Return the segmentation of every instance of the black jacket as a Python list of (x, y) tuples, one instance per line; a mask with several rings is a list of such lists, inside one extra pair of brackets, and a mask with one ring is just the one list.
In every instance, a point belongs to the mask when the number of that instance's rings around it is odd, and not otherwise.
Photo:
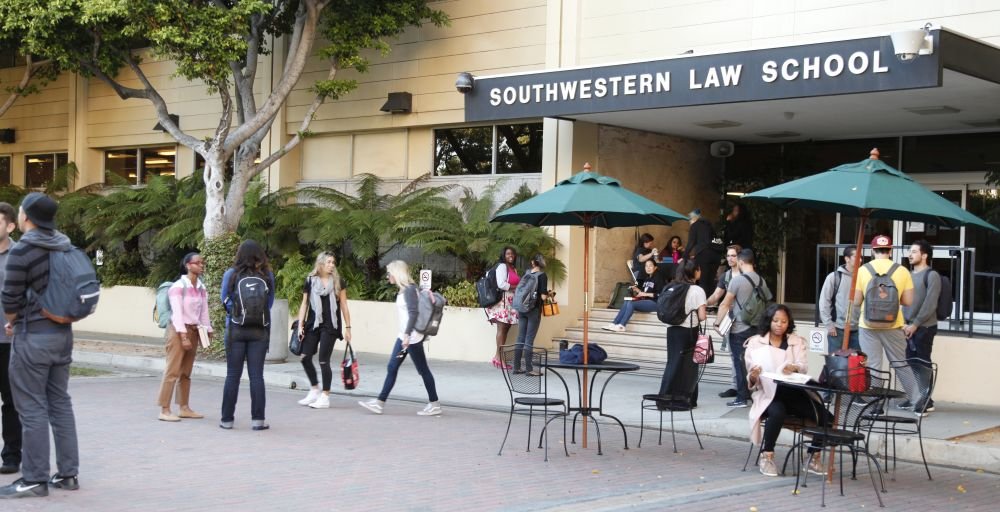
[(688, 236), (688, 244), (685, 254), (685, 259), (690, 259), (693, 252), (696, 258), (702, 258), (709, 248), (715, 235), (714, 230), (709, 222), (703, 219), (699, 218), (700, 219), (690, 225)]

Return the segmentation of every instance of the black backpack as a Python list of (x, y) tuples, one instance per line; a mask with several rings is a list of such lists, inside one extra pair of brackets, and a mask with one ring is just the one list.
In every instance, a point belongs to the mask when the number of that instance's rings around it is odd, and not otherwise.
[(657, 301), (657, 317), (661, 322), (672, 325), (679, 325), (683, 324), (689, 312), (685, 310), (686, 297), (690, 284), (679, 282), (672, 282), (665, 286), (659, 294)]
[[(938, 299), (936, 314), (937, 320), (942, 321), (948, 319), (951, 315), (953, 299), (952, 289), (952, 285), (949, 278), (938, 273), (940, 278), (940, 293)], [(928, 275), (932, 272), (937, 272), (929, 269), (923, 275), (924, 288), (926, 291), (928, 284)]]
[(497, 285), (496, 276), (496, 271), (498, 264), (494, 264), (491, 269), (487, 271), (485, 275), (476, 282), (477, 299), (480, 307), (490, 307), (498, 303), (502, 298), (502, 292)]
[(56, 323), (67, 324), (80, 320), (92, 314), (96, 309), (100, 293), (100, 285), (91, 261), (84, 252), (72, 245), (68, 250), (51, 250), (48, 255), (49, 267), (48, 283), (45, 290), (36, 297), (43, 316)]
[(259, 276), (245, 276), (238, 279), (228, 299), (232, 305), (231, 316), (232, 323), (245, 327), (268, 327), (270, 323), (270, 311), (268, 307), (269, 287), (267, 281)]

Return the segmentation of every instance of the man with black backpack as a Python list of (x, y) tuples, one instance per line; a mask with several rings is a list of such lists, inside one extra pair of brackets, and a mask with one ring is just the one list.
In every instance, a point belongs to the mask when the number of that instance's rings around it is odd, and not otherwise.
[(851, 328), (850, 333), (845, 334), (844, 330), (847, 317), (847, 310), (852, 297), (850, 285), (854, 272), (857, 266), (856, 249), (852, 247), (848, 247), (843, 250), (843, 263), (827, 276), (821, 289), (818, 307), (821, 325), (827, 329), (828, 347), (831, 354), (841, 349), (844, 336), (849, 335), (849, 348), (860, 350), (858, 327), (860, 308), (853, 307), (850, 324)]
[[(937, 332), (939, 298), (942, 292), (942, 276), (929, 266), (934, 247), (925, 240), (919, 240), (911, 245), (909, 253), (909, 261), (911, 265), (914, 290), (913, 297), (913, 306), (903, 306), (904, 325), (902, 329), (906, 339), (906, 356), (909, 361), (915, 358), (930, 362), (934, 338)], [(928, 397), (927, 407), (918, 407), (914, 410), (920, 415), (934, 410), (933, 400)], [(913, 408), (913, 403), (906, 401), (898, 406), (907, 409)]]
[[(55, 219), (58, 206), (55, 200), (40, 192), (32, 192), (22, 200), (17, 222), (23, 235), (8, 256), (2, 294), (2, 302), (9, 334), (13, 331), (14, 342), (10, 366), (11, 386), (23, 428), (21, 471), (22, 478), (0, 489), (0, 498), (42, 497), (48, 495), (49, 487), (67, 490), (79, 489), (77, 476), (79, 461), (75, 419), (68, 387), (73, 344), (73, 332), (70, 324), (57, 322), (47, 317), (39, 303), (49, 284), (50, 269), (49, 256), (54, 251), (67, 251), (72, 247), (69, 238), (56, 229)], [(49, 447), (50, 425), (54, 440), (58, 472), (49, 477), (50, 453)]]
[(859, 323), (861, 348), (867, 357), (867, 366), (879, 370), (883, 370), (883, 351), (890, 361), (905, 361), (906, 338), (903, 332), (904, 318), (901, 306), (909, 306), (913, 304), (913, 282), (910, 271), (891, 260), (892, 243), (891, 238), (885, 235), (876, 235), (871, 242), (873, 260), (859, 268), (855, 290), (854, 301), (856, 306), (863, 306), (862, 314)]
[(765, 309), (773, 297), (764, 279), (755, 272), (755, 258), (752, 249), (742, 249), (737, 257), (740, 274), (732, 279), (716, 316), (717, 325), (728, 315), (734, 320), (728, 333), (730, 338), (730, 351), (734, 375), (736, 379), (737, 395), (735, 399), (727, 403), (727, 407), (738, 408), (748, 407), (750, 395), (747, 380), (747, 372), (744, 362), (744, 343), (752, 336), (758, 333), (758, 325)]

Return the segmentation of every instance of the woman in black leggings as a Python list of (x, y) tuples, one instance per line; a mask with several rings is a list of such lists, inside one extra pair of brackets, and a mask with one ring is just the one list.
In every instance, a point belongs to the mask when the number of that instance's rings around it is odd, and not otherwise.
[[(790, 416), (809, 419), (821, 425), (831, 423), (832, 417), (817, 397), (803, 390), (779, 386), (773, 379), (761, 376), (761, 372), (782, 373), (806, 373), (808, 369), (806, 346), (803, 338), (792, 333), (795, 327), (790, 310), (784, 304), (773, 304), (767, 308), (759, 327), (761, 334), (747, 340), (744, 358), (748, 372), (747, 381), (752, 393), (753, 403), (749, 415), (751, 430), (751, 441), (761, 446), (762, 450), (759, 466), (760, 472), (766, 476), (778, 476), (777, 469), (774, 463), (774, 448), (786, 418)], [(812, 456), (806, 469), (813, 474), (826, 474), (820, 460), (819, 447), (814, 444), (808, 449)], [(760, 422), (767, 419), (762, 430)]]
[[(308, 395), (297, 403), (314, 408), (329, 408), (329, 396), (333, 374), (331, 366), (331, 357), (336, 340), (345, 338), (348, 344), (351, 340), (350, 314), (347, 301), (346, 285), (336, 268), (334, 255), (326, 252), (318, 254), (314, 269), (305, 280), (303, 287), (303, 296), (298, 315), (299, 329), (299, 336), (302, 341), (302, 365), (311, 385)], [(312, 359), (317, 350), (322, 379), (322, 393), (319, 386), (320, 382)]]

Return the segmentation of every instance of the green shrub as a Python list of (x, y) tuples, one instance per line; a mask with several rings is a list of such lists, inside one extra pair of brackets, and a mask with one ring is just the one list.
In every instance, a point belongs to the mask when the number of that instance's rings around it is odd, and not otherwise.
[(289, 313), (292, 318), (297, 317), (303, 293), (302, 288), (305, 278), (311, 271), (313, 267), (305, 261), (300, 254), (294, 253), (286, 259), (285, 263), (276, 274), (276, 288), (277, 296), (288, 301), (289, 309)]
[(475, 286), (471, 281), (460, 281), (453, 285), (442, 289), (441, 293), (447, 300), (449, 305), (459, 307), (465, 307), (474, 308), (479, 307), (477, 297)]

